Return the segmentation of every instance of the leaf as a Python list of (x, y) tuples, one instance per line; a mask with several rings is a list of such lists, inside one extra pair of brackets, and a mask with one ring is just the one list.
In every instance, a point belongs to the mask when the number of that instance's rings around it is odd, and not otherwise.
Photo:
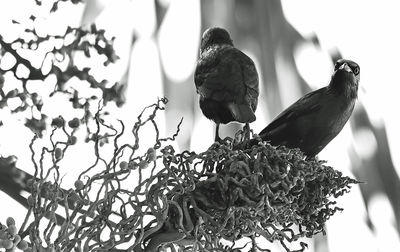
[(50, 11), (50, 12), (54, 12), (58, 10), (58, 2), (55, 2), (52, 7)]

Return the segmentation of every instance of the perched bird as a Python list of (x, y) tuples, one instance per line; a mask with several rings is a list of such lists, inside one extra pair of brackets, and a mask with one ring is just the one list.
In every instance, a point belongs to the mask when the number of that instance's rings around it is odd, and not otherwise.
[(298, 148), (309, 158), (313, 157), (319, 153), (342, 129), (351, 115), (355, 105), (360, 77), (360, 69), (357, 63), (350, 60), (341, 59), (335, 62), (334, 72), (331, 78), (329, 85), (305, 95), (281, 113), (265, 128), (258, 135), (265, 141), (269, 141), (271, 145), (278, 146), (283, 145), (289, 148)]
[(216, 141), (220, 140), (218, 132), (220, 123), (226, 124), (233, 121), (244, 123), (249, 123), (255, 121), (256, 117), (254, 113), (257, 106), (259, 92), (258, 85), (259, 81), (257, 71), (254, 63), (249, 57), (234, 46), (229, 34), (225, 29), (214, 27), (206, 30), (202, 37), (200, 49), (200, 54), (195, 71), (194, 80), (197, 92), (200, 95), (199, 102), (200, 107), (204, 115), (216, 123)]

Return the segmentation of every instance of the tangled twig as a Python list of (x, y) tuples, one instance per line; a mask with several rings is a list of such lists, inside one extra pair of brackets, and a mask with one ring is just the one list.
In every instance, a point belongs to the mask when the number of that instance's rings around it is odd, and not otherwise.
[[(349, 178), (318, 160), (306, 160), (299, 150), (282, 147), (276, 148), (260, 140), (259, 144), (247, 149), (237, 149), (250, 137), (258, 138), (247, 128), (239, 131), (233, 139), (227, 138), (221, 143), (215, 143), (202, 153), (187, 151), (177, 153), (169, 143), (174, 140), (179, 131), (180, 123), (173, 137), (161, 138), (156, 121), (157, 112), (164, 109), (167, 99), (163, 98), (156, 103), (145, 108), (139, 116), (132, 130), (134, 140), (132, 144), (118, 144), (125, 128), (122, 122), (120, 131), (97, 117), (97, 137), (95, 143), (96, 162), (80, 174), (75, 183), (75, 189), (63, 190), (60, 185), (59, 162), (72, 145), (71, 141), (54, 141), (51, 135), (52, 148), (42, 148), (39, 162), (32, 156), (36, 171), (32, 181), (28, 215), (33, 214), (34, 220), (31, 224), (25, 223), (19, 233), (22, 238), (29, 234), (30, 247), (36, 250), (49, 247), (59, 251), (81, 250), (86, 251), (101, 251), (125, 247), (129, 251), (155, 251), (162, 248), (177, 248), (204, 251), (228, 251), (238, 249), (235, 244), (240, 238), (248, 239), (252, 250), (270, 251), (256, 241), (261, 237), (270, 242), (278, 241), (286, 251), (291, 251), (286, 244), (296, 242), (302, 237), (309, 237), (324, 231), (324, 224), (332, 215), (341, 210), (331, 198), (339, 197), (349, 190), (350, 185), (359, 182)], [(155, 144), (143, 154), (138, 154), (140, 143), (140, 128), (151, 124), (155, 132)], [(99, 147), (101, 136), (112, 140), (114, 148), (112, 159), (103, 159)], [(54, 131), (61, 130), (69, 140), (74, 136), (74, 128), (70, 133), (63, 122)], [(47, 154), (51, 156), (52, 164), (47, 169), (42, 161)], [(306, 244), (299, 241), (299, 249), (293, 251), (304, 251)], [(99, 133), (105, 129), (114, 132), (104, 136)], [(63, 215), (56, 211), (60, 205), (63, 209)], [(34, 139), (30, 147), (34, 154)]]

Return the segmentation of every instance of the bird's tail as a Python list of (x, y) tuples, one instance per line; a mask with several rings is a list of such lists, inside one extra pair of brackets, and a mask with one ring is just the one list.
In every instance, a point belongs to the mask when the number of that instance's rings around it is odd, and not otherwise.
[(250, 123), (256, 120), (256, 117), (253, 110), (252, 109), (249, 104), (244, 104), (228, 103), (227, 106), (230, 111), (235, 119), (237, 121), (243, 123)]

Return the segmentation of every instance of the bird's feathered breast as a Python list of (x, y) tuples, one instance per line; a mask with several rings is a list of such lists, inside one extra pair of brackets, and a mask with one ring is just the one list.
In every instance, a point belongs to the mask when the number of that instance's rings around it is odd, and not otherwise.
[(355, 99), (357, 98), (358, 88), (358, 83), (359, 81), (355, 75), (345, 72), (338, 72), (333, 75), (331, 80), (329, 84), (331, 91), (348, 99)]

